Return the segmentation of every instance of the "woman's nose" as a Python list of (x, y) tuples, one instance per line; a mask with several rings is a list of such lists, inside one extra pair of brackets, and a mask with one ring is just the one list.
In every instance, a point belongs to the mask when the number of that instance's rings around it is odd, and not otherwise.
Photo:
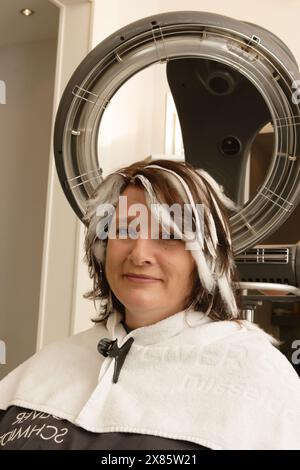
[(137, 238), (136, 240), (132, 240), (132, 245), (131, 250), (128, 256), (129, 260), (136, 265), (153, 264), (155, 260), (153, 249), (153, 245), (150, 239)]

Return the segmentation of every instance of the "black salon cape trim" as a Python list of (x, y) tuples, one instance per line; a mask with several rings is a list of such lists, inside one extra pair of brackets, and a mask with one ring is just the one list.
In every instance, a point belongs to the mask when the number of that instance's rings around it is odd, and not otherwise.
[(61, 419), (46, 413), (14, 406), (10, 406), (6, 411), (0, 410), (0, 450), (118, 450), (206, 450), (207, 448), (192, 442), (171, 439), (150, 435), (119, 432), (105, 433), (94, 433), (74, 425), (67, 420)]

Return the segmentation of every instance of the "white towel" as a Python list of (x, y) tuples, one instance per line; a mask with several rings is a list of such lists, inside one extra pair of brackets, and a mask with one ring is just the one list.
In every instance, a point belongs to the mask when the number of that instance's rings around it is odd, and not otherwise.
[[(0, 410), (14, 405), (46, 412), (65, 419), (87, 430), (99, 433), (110, 432), (140, 433), (193, 442), (214, 449), (300, 449), (300, 382), (296, 373), (285, 357), (271, 344), (270, 337), (257, 326), (245, 321), (241, 325), (230, 321), (214, 322), (197, 311), (183, 311), (152, 325), (136, 329), (127, 334), (121, 322), (122, 316), (115, 311), (109, 318), (106, 325), (99, 324), (84, 332), (64, 340), (49, 345), (21, 365), (0, 382)], [(117, 339), (119, 348), (132, 336), (134, 341), (124, 363), (117, 383), (113, 383), (114, 358), (101, 356), (97, 350), (97, 344), (102, 337)]]

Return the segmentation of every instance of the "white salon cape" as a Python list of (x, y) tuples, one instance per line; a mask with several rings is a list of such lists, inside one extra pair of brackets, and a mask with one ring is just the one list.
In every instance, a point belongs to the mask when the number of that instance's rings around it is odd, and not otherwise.
[[(300, 379), (286, 358), (272, 343), (272, 338), (257, 326), (244, 320), (241, 325), (231, 321), (214, 322), (199, 312), (183, 311), (152, 325), (135, 329), (127, 333), (122, 323), (122, 316), (117, 312), (111, 314), (106, 324), (97, 324), (88, 330), (61, 341), (50, 344), (18, 367), (0, 382), (0, 409), (4, 410), (13, 405), (45, 412), (67, 420), (89, 431), (100, 433), (119, 432), (145, 434), (193, 442), (212, 449), (300, 449)], [(97, 344), (101, 338), (117, 339), (119, 348), (131, 337), (135, 338), (121, 370), (117, 383), (113, 383), (114, 358), (102, 356), (97, 350)]]

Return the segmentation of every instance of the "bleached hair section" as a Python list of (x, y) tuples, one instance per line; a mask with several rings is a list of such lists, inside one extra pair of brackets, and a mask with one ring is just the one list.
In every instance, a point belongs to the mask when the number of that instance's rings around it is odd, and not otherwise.
[(184, 233), (182, 232), (181, 215), (180, 216), (180, 220), (177, 220), (180, 223), (176, 223), (176, 215), (175, 213), (175, 220), (170, 216), (172, 207), (168, 207), (158, 199), (148, 178), (140, 174), (136, 174), (131, 180), (139, 179), (143, 186), (145, 191), (145, 195), (147, 204), (157, 224), (161, 224), (162, 227), (169, 235), (172, 231), (178, 239), (184, 239)]
[[(188, 201), (192, 208), (197, 232), (199, 233), (199, 237), (196, 237), (196, 241), (190, 242), (186, 242), (186, 248), (190, 250), (193, 257), (196, 263), (199, 277), (201, 284), (209, 293), (213, 295), (217, 285), (224, 303), (234, 318), (238, 316), (238, 310), (232, 287), (231, 270), (231, 260), (229, 260), (229, 267), (223, 272), (218, 256), (218, 237), (215, 222), (212, 216), (207, 197), (204, 198), (204, 215), (202, 222), (205, 226), (201, 227), (200, 224), (199, 216), (194, 198), (187, 184), (182, 177), (172, 170), (154, 164), (147, 167), (158, 168), (174, 176), (180, 184), (185, 192)], [(201, 170), (197, 172), (198, 180), (198, 186), (202, 186), (202, 191), (199, 192), (199, 199), (207, 193), (207, 189), (203, 184), (202, 178), (207, 181), (219, 199), (227, 209), (235, 209), (235, 205), (222, 191), (218, 183), (206, 172)], [(226, 222), (223, 218), (218, 204), (212, 193), (209, 194), (213, 202), (216, 213), (227, 237), (229, 245), (231, 244), (230, 235)], [(205, 236), (202, 239), (203, 228)], [(201, 239), (204, 243), (199, 243)]]
[(83, 220), (89, 222), (89, 227), (86, 236), (86, 244), (89, 246), (93, 246), (93, 251), (98, 262), (104, 263), (106, 252), (106, 245), (103, 241), (98, 239), (97, 234), (97, 226), (101, 220), (101, 216), (96, 215), (98, 208), (107, 204), (116, 207), (123, 187), (124, 187), (124, 176), (118, 173), (113, 173), (115, 174), (108, 175), (100, 185), (94, 194), (88, 201), (85, 215)]
[(221, 187), (211, 175), (204, 170), (202, 169), (195, 169), (196, 173), (198, 174), (204, 179), (208, 182), (215, 192), (218, 197), (225, 207), (229, 210), (238, 210), (238, 206), (229, 198), (227, 197)]
[[(203, 186), (203, 179), (210, 186), (216, 195), (227, 210), (237, 211), (238, 207), (232, 200), (225, 195), (221, 187), (215, 180), (211, 175), (204, 170), (200, 169), (196, 169), (195, 173), (199, 183)], [(217, 214), (220, 222), (227, 237), (229, 243), (231, 246), (231, 236), (227, 226), (223, 218), (218, 204), (214, 195), (210, 191), (210, 196), (214, 206), (215, 211)]]
[(192, 242), (188, 241), (186, 243), (186, 248), (191, 251), (191, 253), (197, 265), (198, 274), (202, 285), (208, 292), (212, 293), (214, 289), (216, 282), (215, 284), (214, 274), (212, 268), (212, 264), (210, 260), (208, 260), (204, 253), (204, 243), (202, 235), (202, 229), (199, 214), (192, 194), (187, 184), (182, 177), (172, 170), (162, 167), (158, 165), (148, 165), (151, 167), (158, 168), (172, 175), (179, 181), (183, 188), (187, 197), (189, 203), (192, 209), (196, 227), (196, 231), (198, 236)]

